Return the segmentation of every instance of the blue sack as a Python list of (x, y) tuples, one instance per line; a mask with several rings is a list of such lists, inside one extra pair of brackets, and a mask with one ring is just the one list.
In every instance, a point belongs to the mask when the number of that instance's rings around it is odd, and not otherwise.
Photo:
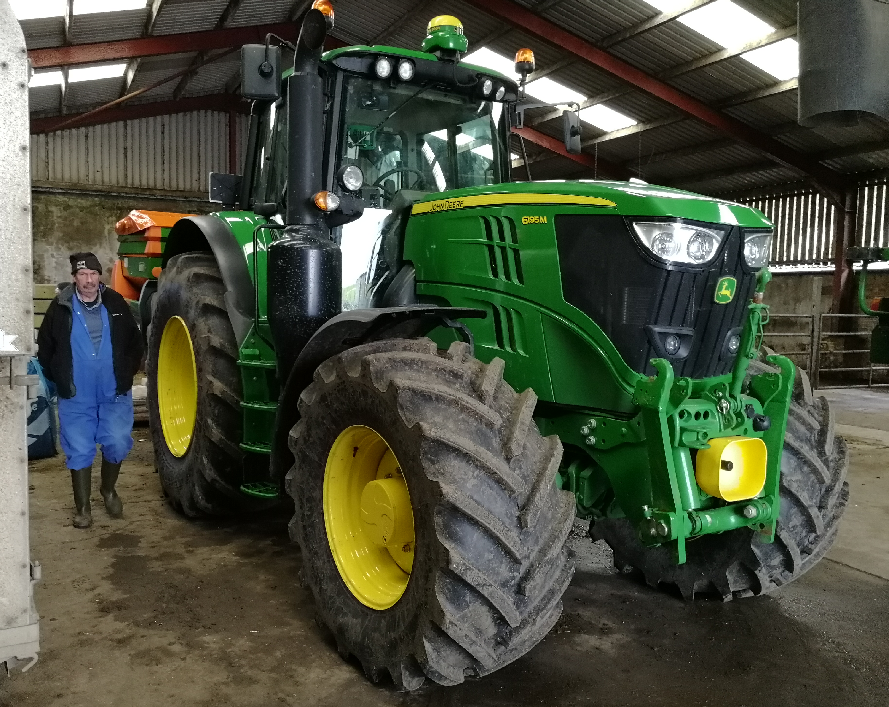
[(55, 392), (50, 390), (50, 386), (36, 357), (32, 357), (28, 362), (27, 371), (28, 375), (38, 375), (40, 381), (37, 387), (37, 396), (28, 400), (30, 407), (27, 421), (28, 453), (28, 459), (38, 459), (50, 457), (57, 454), (56, 445), (56, 421), (54, 409), (55, 403)]

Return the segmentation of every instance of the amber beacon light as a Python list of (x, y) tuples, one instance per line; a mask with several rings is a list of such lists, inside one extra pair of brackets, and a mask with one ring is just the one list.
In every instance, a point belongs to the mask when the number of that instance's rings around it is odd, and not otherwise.
[(330, 0), (315, 0), (312, 4), (312, 8), (320, 11), (325, 16), (329, 28), (334, 27), (334, 19), (335, 15), (333, 6)]
[(535, 70), (535, 59), (533, 51), (528, 48), (523, 48), (518, 50), (515, 56), (515, 71), (524, 77), (531, 73)]

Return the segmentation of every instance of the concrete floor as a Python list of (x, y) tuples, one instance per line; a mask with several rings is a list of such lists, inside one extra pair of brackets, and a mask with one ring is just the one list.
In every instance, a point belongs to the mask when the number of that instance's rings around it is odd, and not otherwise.
[(120, 491), (126, 504), (124, 520), (110, 521), (94, 500), (96, 525), (88, 532), (71, 528), (70, 480), (60, 457), (31, 464), (32, 554), (45, 568), (35, 596), (41, 614), (42, 656), (32, 671), (0, 680), (0, 707), (174, 706), (179, 707), (303, 705), (398, 705), (402, 706), (515, 705), (702, 706), (751, 707), (755, 705), (885, 707), (889, 702), (889, 562), (885, 529), (889, 520), (889, 393), (862, 391), (828, 392), (851, 449), (850, 504), (834, 551), (808, 574), (774, 596), (730, 602), (706, 601), (690, 604), (613, 573), (608, 550), (582, 537), (582, 527), (572, 542), (578, 554), (578, 572), (565, 597), (564, 615), (553, 632), (527, 656), (493, 675), (453, 688), (428, 687), (410, 695), (367, 683), (358, 665), (340, 660), (329, 634), (314, 622), (311, 596), (299, 583), (300, 555), (286, 535), (286, 514), (241, 524), (185, 521), (165, 505), (153, 470), (147, 428), (135, 429), (136, 447), (124, 467)]

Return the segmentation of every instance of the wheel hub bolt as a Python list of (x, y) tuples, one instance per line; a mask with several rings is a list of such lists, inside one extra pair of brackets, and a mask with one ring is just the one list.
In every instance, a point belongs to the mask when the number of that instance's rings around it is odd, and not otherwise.
[(597, 440), (595, 436), (590, 436), (586, 437), (585, 443), (589, 446), (593, 446), (595, 445)]

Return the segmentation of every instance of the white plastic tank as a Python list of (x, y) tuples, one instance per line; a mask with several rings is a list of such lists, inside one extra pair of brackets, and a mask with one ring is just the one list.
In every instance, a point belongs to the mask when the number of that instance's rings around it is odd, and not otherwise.
[(24, 36), (7, 0), (0, 0), (0, 166), (0, 260), (0, 420), (0, 577), (0, 671), (27, 670), (35, 663), (39, 647), (39, 618), (34, 606), (32, 584), (39, 579), (40, 565), (31, 561), (29, 545), (27, 442), (27, 386), (36, 382), (26, 375), (28, 358), (33, 352), (33, 327), (28, 86), (29, 70)]

